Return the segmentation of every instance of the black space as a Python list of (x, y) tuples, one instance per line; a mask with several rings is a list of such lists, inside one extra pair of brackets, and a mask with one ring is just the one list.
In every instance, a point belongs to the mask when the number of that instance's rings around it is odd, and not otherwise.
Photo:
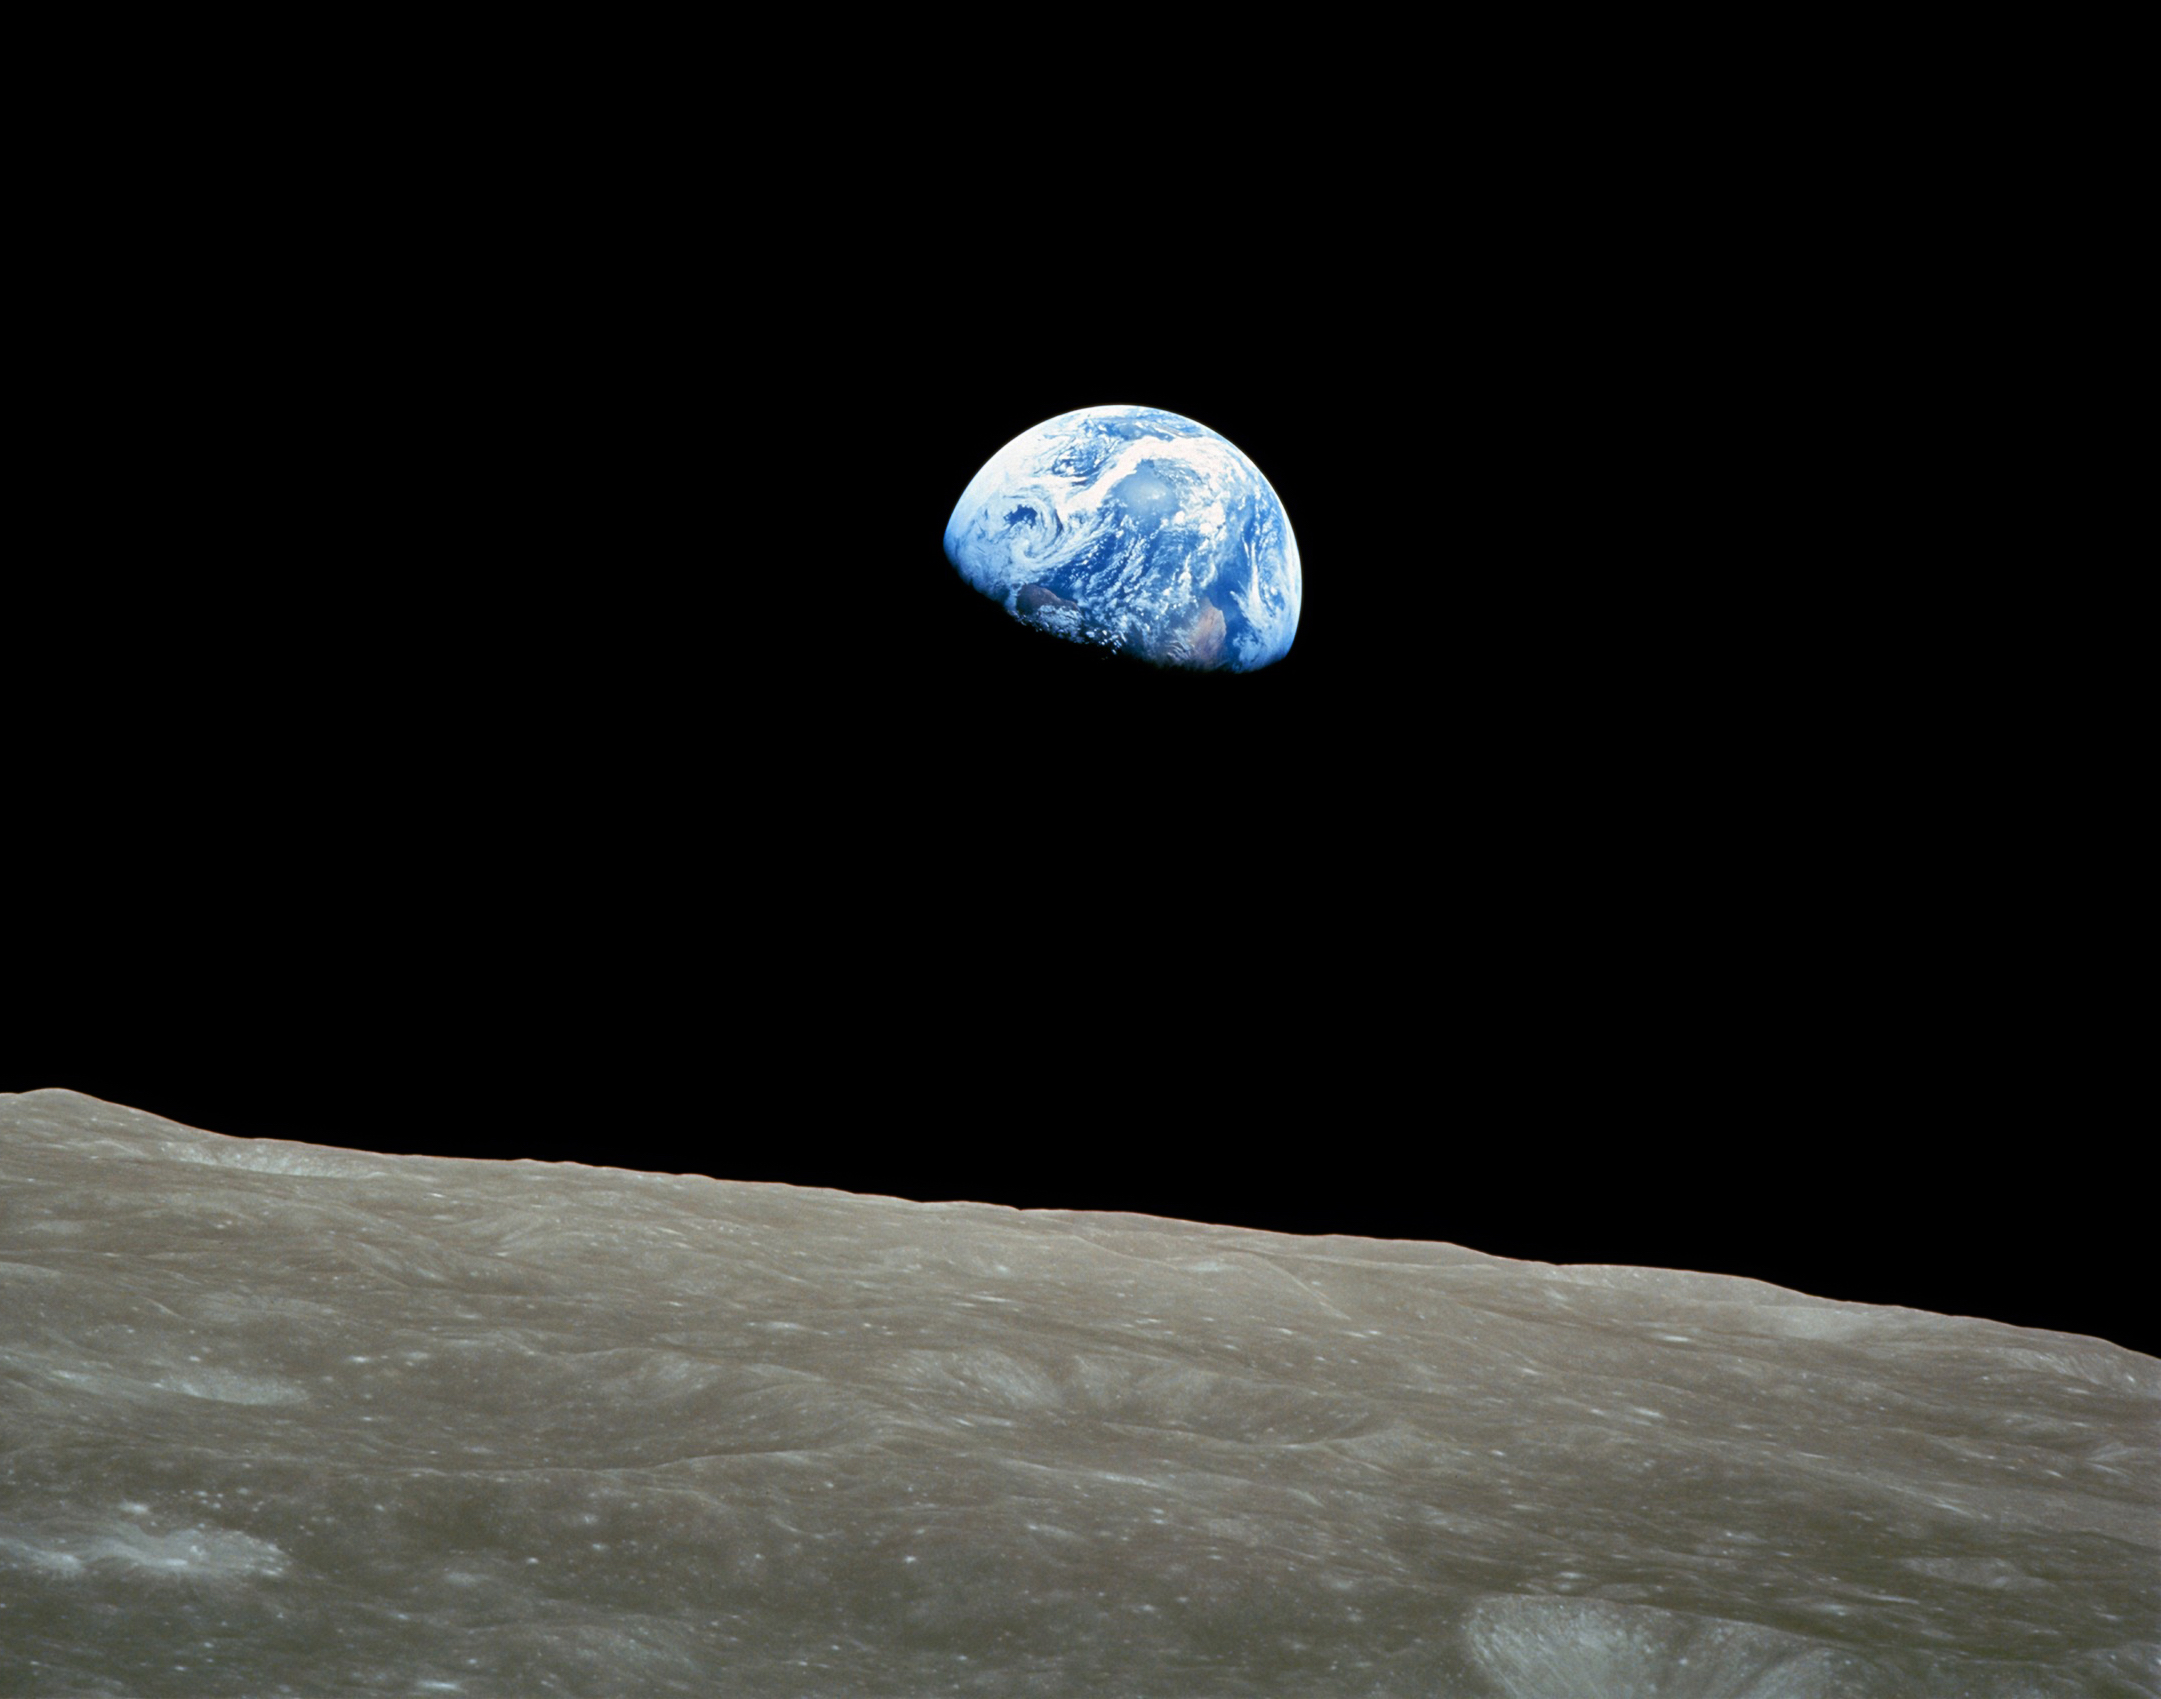
[[(551, 190), (534, 220), (335, 223), (366, 274), (269, 229), (280, 272), (179, 269), (85, 345), (100, 409), (78, 420), (77, 536), (15, 682), (14, 891), (0, 1090), (62, 1085), (220, 1131), (402, 1151), (551, 1159), (1462, 1244), (1515, 1257), (1678, 1266), (2114, 1339), (2161, 1355), (2153, 1282), (2155, 989), (2151, 822), (2099, 821), (2087, 773), (2062, 759), (2070, 719), (2092, 724), (2080, 632), (2150, 610), (2137, 563), (2053, 575), (1996, 559), (1988, 437), (2018, 426), (1942, 259), (1890, 217), (1807, 227), (1742, 178), (1665, 198), (1585, 168), (1548, 193), (1310, 188), (1273, 206), (1192, 207), (1180, 241), (1139, 240), (1101, 208), (988, 237), (921, 159), (757, 224), (738, 199), (689, 235), (664, 192), (609, 200), (605, 232)], [(940, 551), (950, 504), (989, 453), (1041, 418), (1109, 400), (1184, 411), (1245, 449), (1281, 493), (1301, 543), (1307, 594), (1292, 656), (1253, 677), (1160, 675), (1022, 631), (959, 584)], [(2150, 741), (2107, 795), (2152, 789)]]

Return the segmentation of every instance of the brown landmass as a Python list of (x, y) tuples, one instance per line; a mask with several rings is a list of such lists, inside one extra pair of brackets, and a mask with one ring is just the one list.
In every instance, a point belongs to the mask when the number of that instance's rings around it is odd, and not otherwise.
[(1192, 660), (1201, 664), (1210, 664), (1220, 657), (1226, 635), (1226, 622), (1222, 610), (1213, 603), (1205, 603), (1201, 614), (1188, 636)]
[(1019, 610), (1023, 613), (1034, 613), (1046, 608), (1060, 608), (1078, 610), (1078, 603), (1063, 598), (1039, 584), (1027, 584), (1019, 590), (1017, 599)]
[(1204, 602), (1192, 626), (1166, 646), (1170, 657), (1184, 664), (1202, 667), (1213, 665), (1220, 658), (1226, 634), (1226, 622), (1221, 609), (1211, 602)]

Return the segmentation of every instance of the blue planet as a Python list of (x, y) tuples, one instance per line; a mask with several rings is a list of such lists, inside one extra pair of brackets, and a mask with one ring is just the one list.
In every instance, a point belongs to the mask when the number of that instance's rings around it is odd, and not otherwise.
[(1095, 406), (1059, 415), (1015, 437), (975, 474), (954, 509), (943, 536), (946, 556), (972, 585), (1025, 624), (1072, 641), (1100, 646), (1166, 666), (1199, 670), (1252, 671), (1282, 659), (1295, 641), (1302, 591), (1301, 559), (1291, 524), (1273, 487), (1244, 453), (1210, 428), (1172, 411), (1133, 406)]

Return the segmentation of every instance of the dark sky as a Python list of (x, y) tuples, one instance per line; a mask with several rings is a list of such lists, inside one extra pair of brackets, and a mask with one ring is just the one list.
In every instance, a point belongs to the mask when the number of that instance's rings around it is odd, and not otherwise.
[[(224, 363), (111, 367), (186, 419), (108, 453), (80, 495), (103, 558), (175, 560), (128, 581), (76, 564), (17, 689), (32, 708), (8, 829), (25, 846), (0, 1089), (62, 1084), (222, 1131), (406, 1150), (548, 1158), (1455, 1242), (1509, 1255), (1686, 1266), (2161, 1346), (2152, 1287), (2154, 925), (2150, 837), (2100, 826), (2046, 716), (2081, 666), (1994, 563), (1968, 456), (1989, 415), (1932, 262), (1877, 233), (1866, 298), (1769, 261), (1744, 224), (1529, 227), (1498, 205), (1434, 250), (1316, 197), (1268, 231), (1129, 255), (1125, 268), (993, 265), (900, 214), (840, 216), (814, 240), (761, 249), (751, 304), (722, 307), (679, 267), (492, 275), (483, 250), (457, 312), (369, 295), (364, 349), (314, 300), (208, 299)], [(1301, 541), (1307, 596), (1293, 655), (1255, 677), (1155, 676), (1023, 633), (957, 583), (939, 548), (949, 507), (983, 458), (1041, 418), (1107, 400), (1185, 411), (1237, 442), (1278, 488)]]

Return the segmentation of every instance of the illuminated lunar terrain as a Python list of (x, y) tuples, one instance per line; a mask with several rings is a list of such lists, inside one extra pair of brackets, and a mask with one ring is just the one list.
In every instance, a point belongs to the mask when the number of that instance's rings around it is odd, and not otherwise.
[(0, 1097), (0, 1692), (30, 1695), (729, 1695), (744, 1699), (954, 1694), (1252, 1699), (1890, 1699), (2161, 1694), (2161, 1362), (2092, 1339), (1805, 1297), (1739, 1278), (1507, 1261), (1445, 1244), (1288, 1236), (1134, 1216), (1011, 1210), (576, 1166), (398, 1157), (215, 1135), (64, 1091)]

